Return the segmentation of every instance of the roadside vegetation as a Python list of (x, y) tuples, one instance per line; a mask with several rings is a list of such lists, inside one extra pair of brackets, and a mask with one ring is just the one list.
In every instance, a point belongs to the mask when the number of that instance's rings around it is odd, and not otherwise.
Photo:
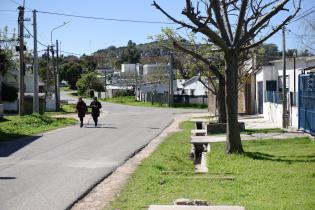
[[(144, 102), (135, 100), (135, 96), (118, 96), (120, 97), (108, 98), (104, 99), (100, 99), (100, 100), (105, 102), (121, 104), (135, 106), (154, 107), (164, 107), (168, 108), (169, 107), (168, 104), (154, 103), (148, 102)], [(207, 108), (207, 105), (192, 104), (190, 105), (180, 104), (176, 104), (172, 107), (175, 108)]]
[[(152, 155), (141, 164), (118, 197), (106, 209), (147, 209), (149, 204), (171, 204), (174, 200), (179, 198), (202, 199), (213, 205), (242, 205), (248, 210), (266, 209), (270, 210), (287, 209), (311, 209), (315, 206), (314, 193), (315, 142), (307, 138), (280, 140), (243, 141), (246, 153), (242, 155), (232, 155), (226, 156), (223, 152), (226, 143), (217, 143), (211, 144), (211, 151), (208, 156), (208, 161), (209, 174), (193, 174), (193, 163), (188, 157), (190, 150), (190, 131), (195, 126), (189, 122), (185, 122), (181, 124), (182, 131), (171, 134), (167, 138)], [(235, 179), (223, 179), (227, 176)]]
[(25, 137), (54, 129), (63, 127), (74, 124), (78, 121), (72, 118), (55, 118), (51, 116), (47, 115), (42, 115), (32, 114), (34, 115), (18, 116), (19, 115), (11, 116), (5, 116), (0, 122), (0, 141), (8, 141), (16, 139), (16, 138)]

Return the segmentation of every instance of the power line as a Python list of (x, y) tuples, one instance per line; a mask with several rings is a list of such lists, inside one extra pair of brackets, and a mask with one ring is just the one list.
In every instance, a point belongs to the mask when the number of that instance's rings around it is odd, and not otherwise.
[(13, 0), (8, 0), (11, 2), (17, 5), (22, 6), (23, 6), (23, 5)]
[(315, 6), (314, 6), (312, 7), (299, 15), (300, 16), (295, 17), (297, 18), (295, 19), (289, 23), (293, 23), (311, 14), (315, 11)]
[(87, 16), (71, 14), (61, 13), (45, 11), (36, 11), (39, 13), (55, 15), (62, 16), (72, 17), (79, 18), (89, 19), (100, 20), (110, 21), (123, 22), (141, 23), (152, 24), (175, 24), (177, 23), (167, 22), (152, 21), (140, 20), (125, 19), (107, 18), (101, 17)]
[(0, 12), (17, 12), (17, 10), (13, 10), (5, 9), (1, 9)]
[(61, 52), (72, 55), (81, 56), (81, 54), (69, 52), (61, 50)]
[[(27, 27), (24, 26), (25, 30), (27, 31), (30, 36), (34, 38), (34, 37), (31, 33), (27, 28)], [(38, 43), (43, 46), (45, 47), (49, 47), (48, 46), (42, 43), (38, 40), (37, 39), (37, 43)]]

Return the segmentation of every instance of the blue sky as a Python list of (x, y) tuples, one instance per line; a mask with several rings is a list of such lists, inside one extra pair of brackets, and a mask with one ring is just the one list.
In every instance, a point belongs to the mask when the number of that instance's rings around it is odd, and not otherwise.
[[(53, 38), (61, 40), (62, 46), (62, 50), (80, 54), (84, 53), (89, 54), (99, 49), (105, 48), (111, 45), (119, 46), (123, 46), (127, 44), (128, 40), (132, 40), (138, 44), (149, 42), (148, 36), (160, 33), (161, 28), (168, 25), (156, 24), (133, 23), (83, 19), (79, 18), (58, 16), (39, 13), (37, 18), (38, 24), (38, 39), (45, 44), (50, 44), (50, 31), (55, 27), (60, 25), (64, 22), (70, 21), (70, 23), (63, 27), (56, 30), (53, 34)], [(153, 0), (123, 0), (119, 1), (115, 0), (40, 0), (25, 0), (26, 8), (54, 12), (88, 16), (123, 19), (128, 19), (154, 21), (161, 21), (170, 22), (161, 13), (151, 6)], [(183, 19), (181, 12), (185, 4), (185, 0), (156, 0), (160, 5), (176, 17)], [(0, 29), (7, 25), (12, 33), (13, 28), (17, 28), (17, 20), (18, 12), (10, 12), (0, 11)], [(13, 2), (22, 3), (22, 0), (0, 0), (0, 10), (16, 10), (18, 5)], [(288, 33), (287, 40), (287, 48), (303, 48), (296, 36), (292, 34)], [(288, 27), (296, 34), (305, 34), (303, 27), (303, 21), (298, 21)], [(315, 5), (315, 0), (303, 0), (301, 13)], [(276, 43), (281, 50), (281, 33), (280, 32), (266, 42), (270, 43)], [(32, 33), (32, 24), (29, 20), (25, 25)], [(28, 47), (32, 49), (32, 39), (27, 39)], [(28, 12), (24, 15), (31, 18), (32, 14)], [(39, 45), (39, 50), (45, 48)], [(276, 21), (283, 17), (279, 16)]]

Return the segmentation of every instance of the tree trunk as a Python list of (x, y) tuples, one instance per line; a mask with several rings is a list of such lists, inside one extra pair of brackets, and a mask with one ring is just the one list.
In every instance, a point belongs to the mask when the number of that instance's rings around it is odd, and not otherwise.
[(225, 91), (225, 80), (222, 76), (222, 78), (219, 78), (219, 83), (217, 96), (218, 114), (218, 122), (221, 123), (225, 123), (227, 122), (226, 109)]
[(227, 132), (226, 149), (226, 153), (229, 154), (235, 153), (242, 154), (244, 151), (242, 145), (240, 136), (240, 132), (238, 122), (238, 57), (237, 52), (233, 51), (226, 54), (225, 57), (225, 63), (226, 85), (226, 101), (227, 123)]

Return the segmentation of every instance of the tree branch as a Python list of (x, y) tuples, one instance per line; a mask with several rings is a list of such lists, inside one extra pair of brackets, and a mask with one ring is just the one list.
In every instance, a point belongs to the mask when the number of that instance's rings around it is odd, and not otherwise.
[(247, 42), (245, 41), (250, 37), (263, 25), (281, 10), (282, 10), (284, 6), (289, 0), (283, 0), (280, 4), (273, 8), (270, 12), (265, 15), (249, 30), (243, 37), (239, 42), (238, 45), (241, 45)]
[(218, 78), (220, 78), (224, 77), (216, 67), (212, 65), (210, 61), (199, 54), (180, 45), (180, 44), (175, 41), (173, 41), (173, 43), (174, 47), (186, 53), (203, 62), (208, 66), (210, 71)]
[(294, 14), (286, 18), (282, 23), (283, 24), (278, 25), (275, 29), (262, 39), (252, 44), (245, 47), (241, 48), (241, 50), (247, 50), (255, 47), (258, 46), (264, 42), (276, 33), (291, 20), (292, 20), (300, 9), (300, 7)]
[(240, 10), (237, 26), (236, 33), (235, 31), (235, 36), (233, 42), (233, 46), (234, 46), (239, 43), (239, 39), (241, 35), (244, 22), (244, 18), (246, 13), (247, 3), (248, 5), (248, 0), (243, 0), (242, 3)]

